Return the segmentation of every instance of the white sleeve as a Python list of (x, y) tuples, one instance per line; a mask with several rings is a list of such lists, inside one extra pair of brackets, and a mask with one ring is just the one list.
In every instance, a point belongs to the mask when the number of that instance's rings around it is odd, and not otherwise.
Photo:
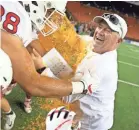
[(62, 98), (62, 102), (63, 101), (66, 103), (71, 103), (80, 99), (86, 95), (84, 94), (75, 94), (67, 96), (66, 96)]
[(33, 31), (32, 31), (29, 38), (27, 38), (29, 39), (24, 42), (24, 46), (26, 47), (34, 40), (38, 39), (38, 36), (35, 30)]
[(36, 31), (34, 29), (32, 32), (32, 38), (33, 40), (38, 39), (38, 35)]

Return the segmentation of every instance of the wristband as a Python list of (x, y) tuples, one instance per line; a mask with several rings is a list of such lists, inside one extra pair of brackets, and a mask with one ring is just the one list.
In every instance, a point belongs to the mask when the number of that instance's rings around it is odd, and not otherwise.
[(72, 82), (72, 87), (73, 89), (71, 94), (87, 94), (87, 89), (85, 89), (85, 83), (82, 81), (78, 82)]
[(82, 81), (79, 82), (83, 82), (82, 83), (84, 87), (82, 94), (87, 94), (87, 89), (85, 87), (85, 83)]
[(76, 94), (83, 93), (84, 87), (83, 83), (81, 82), (72, 82), (72, 93), (70, 94)]

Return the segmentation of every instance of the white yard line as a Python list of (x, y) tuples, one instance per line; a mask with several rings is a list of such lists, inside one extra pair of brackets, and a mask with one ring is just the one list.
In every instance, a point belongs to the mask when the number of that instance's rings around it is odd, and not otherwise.
[(118, 53), (118, 55), (119, 55), (127, 57), (134, 59), (139, 60), (139, 56), (138, 58), (132, 56), (128, 56), (128, 55), (122, 53)]
[(124, 64), (135, 67), (139, 68), (139, 66), (137, 65), (132, 64), (127, 62), (119, 61), (117, 62)]
[(127, 46), (128, 49), (133, 52), (138, 53), (139, 53), (139, 50), (134, 47), (131, 47)]
[(139, 87), (139, 85), (137, 84), (136, 84), (122, 80), (119, 79), (118, 82), (121, 82), (135, 87)]

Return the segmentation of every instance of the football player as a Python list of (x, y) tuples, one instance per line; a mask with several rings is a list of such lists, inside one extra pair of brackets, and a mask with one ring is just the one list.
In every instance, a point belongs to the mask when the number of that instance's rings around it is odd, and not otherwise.
[[(33, 96), (50, 97), (59, 97), (69, 95), (71, 94), (82, 93), (86, 94), (88, 91), (88, 87), (92, 86), (91, 88), (94, 92), (96, 88), (97, 87), (93, 87), (92, 84), (91, 79), (90, 81), (91, 76), (89, 72), (85, 75), (83, 77), (80, 82), (71, 82), (64, 80), (53, 79), (46, 76), (41, 76), (43, 75), (38, 74), (36, 70), (30, 55), (26, 48), (25, 47), (34, 39), (37, 34), (33, 35), (34, 32), (40, 32), (45, 36), (46, 36), (51, 33), (51, 31), (47, 32), (44, 28), (45, 24), (47, 24), (50, 22), (46, 17), (47, 9), (48, 11), (47, 1), (36, 1), (18, 2), (2, 1), (1, 3), (0, 1), (1, 7), (1, 38), (2, 48), (9, 56), (11, 60), (13, 66), (14, 78), (22, 87), (22, 89), (26, 91), (28, 93)], [(55, 6), (55, 10), (57, 10), (56, 8)], [(41, 68), (40, 73), (42, 70)], [(45, 43), (48, 44), (50, 43)], [(90, 77), (89, 79), (87, 78)]]
[(16, 116), (14, 112), (11, 108), (11, 107), (8, 101), (4, 96), (4, 92), (8, 87), (10, 84), (12, 80), (13, 74), (12, 65), (10, 60), (7, 54), (1, 49), (0, 50), (0, 89), (1, 89), (0, 93), (1, 109), (3, 110), (6, 117), (6, 121), (4, 126), (4, 130), (10, 130), (14, 125), (14, 123)]

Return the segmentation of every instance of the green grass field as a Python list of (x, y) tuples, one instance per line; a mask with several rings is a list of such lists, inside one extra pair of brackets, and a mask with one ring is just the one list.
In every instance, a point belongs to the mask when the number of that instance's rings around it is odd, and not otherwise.
[(119, 74), (119, 78), (120, 82), (118, 82), (118, 89), (116, 93), (115, 110), (115, 117), (114, 124), (112, 130), (139, 130), (139, 47), (132, 45), (126, 44), (122, 44), (118, 50), (118, 56)]
[[(122, 44), (118, 50), (119, 79), (118, 85), (118, 89), (116, 93), (115, 107), (114, 122), (113, 128), (110, 130), (139, 130), (139, 47), (132, 45), (126, 44)], [(48, 102), (46, 103), (44, 98), (37, 98), (33, 97), (33, 101), (32, 106), (33, 106), (33, 110), (31, 114), (26, 114), (23, 109), (23, 102), (25, 94), (24, 93), (20, 88), (19, 86), (15, 88), (14, 88), (12, 93), (9, 95), (7, 97), (11, 105), (17, 116), (13, 130), (45, 130), (44, 127), (44, 122), (47, 112), (48, 109), (46, 107), (45, 109), (42, 107), (45, 102), (46, 106), (48, 105), (46, 104), (54, 104), (48, 100)], [(4, 120), (4, 116), (2, 119), (2, 126), (3, 128)]]

